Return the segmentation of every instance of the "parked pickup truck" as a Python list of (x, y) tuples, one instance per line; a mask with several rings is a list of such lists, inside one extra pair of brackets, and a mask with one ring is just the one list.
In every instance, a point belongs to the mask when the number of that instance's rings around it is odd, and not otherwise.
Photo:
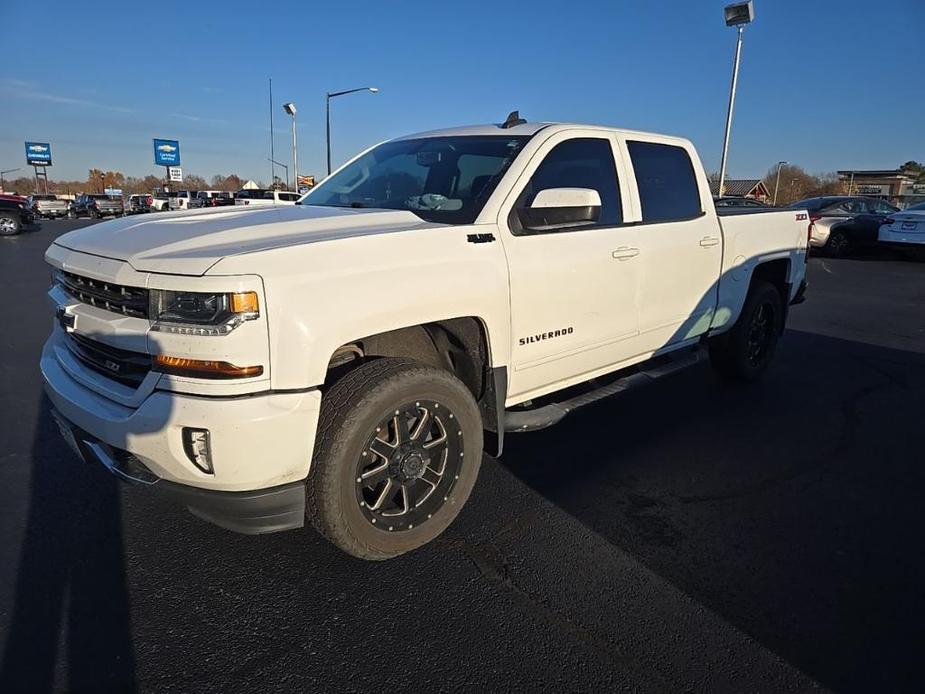
[(64, 217), (68, 215), (69, 206), (67, 201), (60, 199), (55, 194), (42, 194), (36, 193), (29, 197), (29, 203), (35, 216), (43, 218), (51, 219)]
[(174, 192), (168, 192), (168, 209), (172, 211), (191, 209), (192, 201), (196, 199), (198, 191), (193, 191), (181, 190)]
[(63, 435), (83, 459), (100, 462), (120, 477), (180, 499), (194, 514), (237, 532), (264, 533), (311, 524), (342, 550), (365, 559), (386, 559), (418, 547), (438, 536), (455, 518), (475, 484), (484, 451), (500, 455), (506, 434), (548, 427), (579, 407), (664, 376), (707, 355), (717, 371), (726, 378), (751, 381), (766, 372), (792, 304), (803, 300), (809, 218), (802, 210), (734, 210), (717, 216), (699, 157), (686, 139), (593, 126), (527, 123), (511, 117), (503, 124), (437, 131), (387, 141), (359, 155), (313, 189), (298, 206), (192, 211), (180, 217), (116, 220), (60, 235), (45, 254), (56, 275), (50, 291), (58, 319), (41, 355), (41, 370)]
[(199, 191), (194, 199), (190, 200), (189, 205), (190, 209), (196, 208), (211, 207), (232, 206), (236, 203), (232, 193), (223, 191), (208, 190), (206, 191)]
[(107, 216), (122, 216), (124, 212), (124, 205), (121, 197), (117, 198), (102, 194), (83, 194), (76, 198), (70, 207), (69, 216), (76, 218), (84, 215), (89, 217), (98, 219)]

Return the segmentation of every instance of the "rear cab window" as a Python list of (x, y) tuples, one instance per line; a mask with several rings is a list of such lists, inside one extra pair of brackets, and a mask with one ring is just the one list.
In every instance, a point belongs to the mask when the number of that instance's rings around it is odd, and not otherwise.
[(657, 223), (688, 220), (702, 216), (703, 212), (696, 174), (688, 152), (683, 147), (660, 143), (628, 140), (627, 147), (634, 170), (639, 196), (643, 223)]

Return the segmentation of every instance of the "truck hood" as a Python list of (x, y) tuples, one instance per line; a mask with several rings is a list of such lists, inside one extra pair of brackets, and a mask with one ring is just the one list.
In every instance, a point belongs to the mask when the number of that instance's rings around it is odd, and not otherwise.
[(170, 274), (203, 275), (216, 263), (228, 256), (257, 252), (282, 247), (361, 236), (441, 226), (426, 222), (409, 211), (341, 208), (289, 205), (266, 208), (233, 207), (156, 214), (145, 218), (125, 217), (97, 224), (68, 233), (56, 239), (55, 244), (76, 251), (127, 262), (138, 271)]

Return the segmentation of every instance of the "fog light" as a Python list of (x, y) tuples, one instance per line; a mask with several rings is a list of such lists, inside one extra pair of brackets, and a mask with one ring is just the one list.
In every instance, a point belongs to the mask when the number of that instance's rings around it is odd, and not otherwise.
[(209, 430), (203, 429), (184, 427), (182, 431), (183, 447), (186, 454), (190, 461), (199, 469), (208, 474), (214, 474), (211, 455), (210, 438)]

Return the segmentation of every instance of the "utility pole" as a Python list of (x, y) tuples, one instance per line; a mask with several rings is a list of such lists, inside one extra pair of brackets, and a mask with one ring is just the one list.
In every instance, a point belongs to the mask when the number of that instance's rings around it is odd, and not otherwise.
[(719, 196), (722, 197), (725, 193), (724, 189), (727, 167), (728, 152), (736, 93), (744, 26), (741, 25), (737, 27), (737, 38), (732, 78), (726, 120), (723, 149), (722, 154), (719, 187)]
[(297, 110), (294, 103), (289, 102), (283, 105), (284, 111), (291, 117), (292, 139), (293, 176), (295, 193), (299, 191), (298, 180), (297, 147), (297, 127), (296, 116)]
[(270, 157), (269, 159), (271, 163), (271, 185), (275, 178), (275, 163), (274, 140), (273, 108), (272, 85), (272, 78), (269, 78), (269, 103), (270, 125)]
[(725, 25), (737, 28), (737, 38), (729, 100), (727, 111), (718, 193), (721, 198), (724, 194), (728, 153), (737, 85), (744, 29), (745, 25), (754, 20), (754, 12), (752, 0), (727, 5), (724, 10)]
[(783, 165), (789, 163), (785, 161), (779, 161), (778, 166), (775, 187), (774, 193), (773, 204), (775, 207), (777, 204), (779, 184), (780, 182), (781, 169)]

